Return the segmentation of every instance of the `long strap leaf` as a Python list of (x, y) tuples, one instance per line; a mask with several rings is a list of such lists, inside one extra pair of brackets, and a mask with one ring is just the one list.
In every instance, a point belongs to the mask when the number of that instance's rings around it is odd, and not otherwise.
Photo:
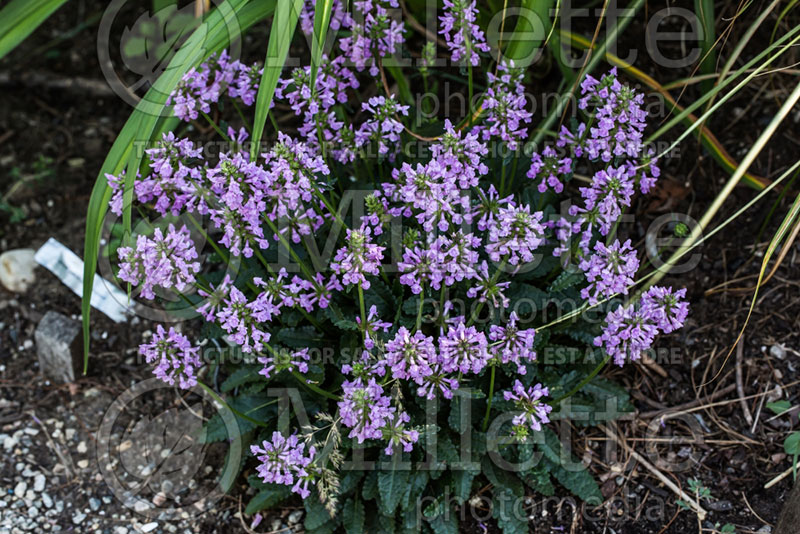
[(64, 4), (68, 0), (13, 0), (0, 10), (0, 59), (6, 55), (43, 23), (49, 16)]
[(326, 41), (327, 30), (330, 24), (333, 2), (333, 0), (316, 0), (315, 8), (314, 25), (312, 40), (311, 53), (310, 86), (315, 89), (315, 85), (317, 73), (321, 60), (324, 46)]
[(253, 125), (251, 152), (252, 161), (257, 157), (264, 128), (280, 75), (285, 64), (291, 42), (294, 35), (299, 17), (303, 4), (303, 0), (280, 0), (277, 5), (273, 22), (271, 28), (265, 61), (256, 101), (255, 119)]

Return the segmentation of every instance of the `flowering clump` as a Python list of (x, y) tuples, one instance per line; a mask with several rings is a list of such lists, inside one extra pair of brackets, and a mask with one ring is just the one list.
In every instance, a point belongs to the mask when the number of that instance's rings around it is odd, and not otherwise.
[(594, 339), (594, 344), (602, 348), (621, 367), (627, 359), (637, 360), (650, 349), (656, 336), (661, 332), (668, 333), (682, 326), (688, 313), (688, 305), (684, 300), (685, 288), (673, 293), (671, 288), (654, 286), (643, 295), (638, 305), (620, 306), (608, 315), (606, 320), (607, 324), (602, 334)]
[[(453, 445), (472, 435), (477, 448), (496, 443), (490, 418), (513, 406), (514, 419), (498, 419), (499, 432), (533, 447), (555, 409), (547, 398), (580, 395), (588, 407), (604, 404), (609, 388), (582, 388), (594, 378), (586, 368), (594, 357), (620, 365), (642, 357), (660, 333), (673, 333), (687, 319), (686, 291), (656, 286), (622, 304), (612, 299), (630, 294), (647, 262), (640, 261), (622, 217), (637, 196), (651, 191), (659, 175), (656, 154), (642, 143), (645, 121), (642, 95), (620, 81), (615, 72), (583, 80), (576, 118), (533, 155), (522, 149), (534, 117), (525, 95), (524, 70), (506, 60), (479, 75), (484, 91), (479, 114), (440, 121), (409, 117), (407, 86), (396, 80), (399, 98), (389, 92), (383, 59), (400, 51), (403, 31), (398, 0), (357, 0), (351, 4), (334, 0), (329, 30), (343, 32), (316, 68), (296, 67), (277, 82), (273, 119), (279, 128), (263, 132), (269, 146), (246, 148), (250, 122), (238, 104), (253, 104), (260, 72), (220, 53), (186, 74), (170, 97), (175, 115), (185, 120), (224, 118), (225, 125), (214, 125), (228, 145), (216, 152), (169, 131), (149, 149), (139, 176), (105, 175), (112, 212), (123, 214), (126, 182), (141, 213), (167, 218), (173, 224), (116, 247), (120, 279), (137, 287), (145, 300), (180, 291), (204, 323), (197, 336), (222, 349), (206, 369), (188, 337), (159, 325), (153, 338), (139, 348), (161, 379), (184, 388), (217, 382), (246, 429), (260, 482), (287, 486), (314, 507), (320, 499), (333, 511), (337, 495), (347, 497), (341, 516), (357, 516), (374, 494), (386, 520), (421, 497), (449, 492), (453, 476), (413, 469), (396, 480), (355, 470), (342, 474), (345, 457), (363, 453), (365, 461), (425, 461), (437, 452), (451, 463)], [(452, 60), (474, 69), (488, 49), (474, 0), (446, 0), (440, 28)], [(309, 408), (307, 418), (297, 412), (292, 434), (272, 431), (291, 418), (273, 396), (275, 386), (291, 388)], [(463, 503), (486, 477), (473, 472), (459, 479)], [(436, 77), (431, 45), (423, 49), (422, 83)], [(306, 33), (313, 32), (314, 2), (306, 0), (299, 24)], [(568, 299), (574, 311), (603, 310), (607, 315), (598, 323), (579, 313), (562, 313)], [(206, 241), (200, 250), (186, 227), (172, 222), (186, 218)], [(245, 354), (240, 359), (227, 356), (228, 346)], [(573, 201), (564, 215), (557, 215), (565, 200)], [(472, 409), (482, 412), (475, 421), (467, 420)], [(504, 452), (523, 455), (522, 446)], [(226, 94), (237, 106), (221, 102)]]

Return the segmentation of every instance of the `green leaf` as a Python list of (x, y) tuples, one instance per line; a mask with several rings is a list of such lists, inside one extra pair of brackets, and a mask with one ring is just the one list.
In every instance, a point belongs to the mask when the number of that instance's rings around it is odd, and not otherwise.
[(252, 366), (245, 366), (237, 368), (220, 386), (221, 392), (228, 392), (246, 383), (257, 381), (263, 379), (262, 375), (259, 374), (259, 368)]
[(365, 515), (364, 504), (357, 496), (348, 499), (343, 506), (342, 515), (343, 526), (347, 534), (362, 534), (364, 530)]
[(274, 506), (288, 497), (291, 493), (289, 487), (284, 485), (270, 485), (270, 488), (259, 491), (248, 503), (245, 510), (245, 515), (251, 515)]
[[(544, 43), (550, 30), (550, 12), (556, 4), (556, 0), (523, 0), (521, 4), (522, 12), (531, 15), (518, 17), (516, 26), (504, 54), (514, 61), (517, 66), (528, 67), (538, 56), (537, 51)], [(533, 21), (539, 21), (543, 24), (534, 26)]]
[(784, 442), (784, 449), (787, 454), (792, 455), (796, 455), (800, 454), (800, 431), (797, 431), (790, 434), (787, 437)]
[(4, 57), (36, 29), (54, 12), (64, 4), (67, 0), (13, 0), (0, 10), (0, 58)]
[(523, 497), (525, 492), (523, 484), (518, 477), (510, 472), (502, 470), (496, 466), (488, 455), (483, 457), (481, 464), (483, 473), (493, 485), (497, 488), (509, 490), (511, 494), (517, 497)]
[(515, 495), (508, 487), (503, 487), (495, 490), (493, 495), (492, 510), (492, 514), (501, 530), (506, 534), (527, 534), (529, 531), (527, 517), (519, 500), (522, 497)]
[(304, 504), (306, 512), (304, 523), (304, 525), (307, 531), (313, 531), (325, 525), (332, 524), (333, 522), (331, 517), (315, 491), (309, 498), (304, 499)]
[(569, 471), (557, 465), (551, 472), (559, 483), (572, 493), (590, 505), (597, 506), (603, 502), (602, 494), (596, 481), (589, 471), (585, 467), (578, 471)]
[(358, 324), (354, 321), (347, 319), (341, 319), (334, 322), (334, 326), (335, 326), (341, 330), (356, 331), (359, 329)]
[(550, 285), (547, 290), (550, 293), (556, 293), (574, 286), (586, 279), (581, 271), (572, 271), (564, 270)]
[(551, 481), (549, 472), (543, 466), (538, 466), (523, 474), (522, 478), (529, 487), (536, 492), (546, 496), (551, 496), (555, 494), (555, 489)]
[(371, 471), (366, 477), (363, 484), (361, 493), (364, 500), (369, 501), (374, 500), (378, 493), (378, 488), (377, 471)]
[(319, 347), (321, 343), (321, 335), (317, 329), (313, 326), (308, 325), (300, 327), (288, 327), (280, 329), (276, 335), (276, 339), (281, 342), (292, 348), (299, 349), (310, 347)]
[(771, 402), (767, 403), (767, 408), (771, 410), (774, 414), (779, 415), (792, 408), (791, 402), (784, 400), (779, 400), (781, 401)]
[(386, 470), (378, 471), (378, 488), (380, 495), (382, 508), (381, 512), (385, 515), (393, 514), (408, 488), (409, 470), (392, 469)]
[[(597, 505), (603, 501), (601, 492), (593, 476), (581, 465), (564, 450), (558, 437), (551, 429), (544, 427), (542, 432), (545, 440), (541, 446), (545, 459), (551, 467), (550, 471), (559, 483), (578, 497), (590, 504)], [(564, 466), (566, 462), (570, 466), (568, 471)]]
[(475, 471), (461, 469), (452, 471), (452, 483), (454, 495), (457, 501), (462, 504), (470, 498), (473, 482), (478, 473)]
[(268, 45), (255, 106), (255, 119), (253, 125), (251, 153), (251, 160), (255, 161), (260, 151), (261, 145), (261, 140), (268, 113), (273, 100), (275, 90), (287, 57), (289, 49), (303, 5), (303, 0), (284, 0), (277, 3), (274, 18), (271, 25)]
[(434, 517), (429, 521), (429, 525), (435, 534), (459, 534), (459, 528), (457, 514), (451, 509), (446, 509)]

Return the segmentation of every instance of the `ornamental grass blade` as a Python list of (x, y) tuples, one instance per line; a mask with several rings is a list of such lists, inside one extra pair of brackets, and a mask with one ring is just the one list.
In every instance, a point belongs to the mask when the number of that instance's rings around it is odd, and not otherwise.
[(36, 29), (54, 12), (68, 0), (13, 0), (0, 10), (0, 59), (4, 57)]
[(251, 152), (251, 160), (255, 160), (259, 152), (261, 139), (276, 87), (287, 58), (290, 45), (294, 35), (301, 10), (303, 6), (303, 0), (281, 0), (277, 5), (269, 37), (268, 46), (256, 101), (255, 119), (253, 125)]
[[(702, 234), (744, 174), (775, 133), (779, 125), (787, 116), (800, 99), (800, 83), (798, 83), (781, 107), (747, 153), (734, 173), (703, 215), (697, 225), (693, 228), (684, 251), (678, 251), (672, 255), (662, 267), (653, 273), (645, 287), (650, 287), (655, 284), (675, 265), (678, 260), (702, 238)], [(787, 233), (786, 228), (795, 220), (788, 218), (799, 208), (797, 199), (792, 209), (773, 240), (762, 264), (762, 268), (756, 288), (760, 285), (767, 262), (778, 242)], [(732, 345), (718, 373), (705, 384), (715, 380), (740, 341), (755, 304), (754, 295), (747, 318), (736, 340)]]
[[(141, 149), (162, 133), (171, 129), (177, 124), (176, 119), (163, 117), (167, 95), (173, 90), (184, 73), (190, 68), (198, 66), (206, 57), (227, 47), (231, 40), (239, 37), (239, 33), (271, 14), (275, 7), (275, 0), (248, 3), (248, 0), (226, 0), (210, 13), (178, 51), (166, 70), (139, 103), (116, 139), (103, 164), (91, 195), (87, 214), (84, 253), (84, 271), (82, 308), (82, 317), (84, 340), (84, 373), (88, 366), (90, 314), (90, 300), (97, 263), (103, 220), (106, 214), (111, 193), (105, 174), (119, 175), (127, 167), (125, 190), (125, 210), (126, 232), (130, 233), (130, 203), (134, 177), (144, 153)], [(232, 28), (240, 30), (232, 35)]]

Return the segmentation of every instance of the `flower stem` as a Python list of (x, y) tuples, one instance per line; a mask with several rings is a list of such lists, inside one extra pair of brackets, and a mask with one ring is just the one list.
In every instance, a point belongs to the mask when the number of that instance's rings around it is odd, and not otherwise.
[[(497, 281), (499, 277), (503, 271), (507, 263), (508, 258), (506, 255), (503, 259), (500, 265), (489, 282), (489, 286), (493, 286)], [(467, 324), (468, 327), (472, 325), (478, 317), (479, 313), (482, 311), (485, 301), (480, 301), (474, 312), (470, 314), (470, 318)]]
[(362, 323), (362, 336), (364, 340), (366, 339), (367, 325), (367, 320), (365, 304), (363, 289), (361, 284), (359, 281), (358, 288), (358, 292), (360, 312)]
[(582, 381), (566, 394), (559, 397), (555, 399), (552, 403), (554, 405), (559, 403), (563, 400), (572, 396), (577, 393), (595, 377), (605, 366), (610, 360), (611, 356), (607, 355), (601, 363), (586, 377)]
[(496, 365), (492, 364), (491, 368), (490, 385), (489, 393), (488, 395), (486, 411), (484, 417), (482, 427), (482, 431), (485, 433), (488, 427), (489, 420), (492, 403), (494, 392), (495, 381), (496, 373)]
[(200, 111), (201, 114), (208, 122), (214, 129), (227, 143), (232, 145), (233, 143), (232, 141), (211, 118), (206, 112)]
[(424, 303), (424, 296), (425, 294), (424, 289), (420, 292), (419, 301), (418, 312), (416, 317), (415, 328), (415, 332), (419, 330), (421, 326)]
[(296, 371), (292, 371), (292, 375), (302, 384), (310, 390), (329, 399), (334, 400), (341, 400), (338, 396), (331, 393), (321, 388), (310, 382), (301, 374)]

